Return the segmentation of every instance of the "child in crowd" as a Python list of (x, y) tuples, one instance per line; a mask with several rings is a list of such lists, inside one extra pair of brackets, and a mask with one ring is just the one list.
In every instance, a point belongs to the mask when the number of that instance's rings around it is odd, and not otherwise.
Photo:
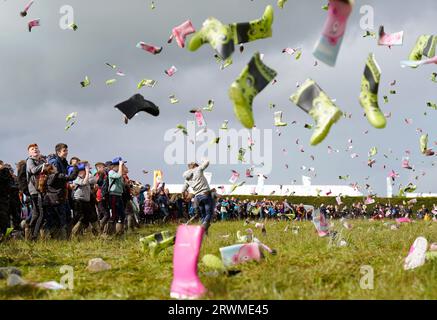
[(89, 163), (79, 163), (78, 168), (78, 177), (74, 180), (73, 185), (74, 192), (73, 193), (75, 217), (74, 226), (72, 230), (72, 237), (77, 237), (83, 230), (86, 227), (90, 224), (94, 235), (98, 235), (98, 230), (97, 217), (91, 205), (91, 191), (92, 193), (91, 185), (96, 183), (96, 178), (90, 175), (90, 167)]

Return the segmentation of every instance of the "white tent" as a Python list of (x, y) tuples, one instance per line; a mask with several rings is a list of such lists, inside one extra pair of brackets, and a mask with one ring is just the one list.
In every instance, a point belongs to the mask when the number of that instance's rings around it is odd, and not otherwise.
[[(287, 196), (326, 196), (335, 197), (340, 195), (343, 196), (355, 196), (360, 197), (364, 195), (357, 190), (349, 186), (341, 185), (282, 185), (282, 187), (278, 185), (264, 185), (260, 189), (258, 185), (245, 185), (236, 188), (232, 194), (228, 194), (233, 186), (229, 184), (225, 185), (218, 185), (214, 184), (209, 187), (216, 189), (219, 194), (228, 195), (250, 195), (255, 193), (262, 196), (274, 195)], [(183, 184), (165, 184), (171, 193), (180, 193), (183, 187)]]

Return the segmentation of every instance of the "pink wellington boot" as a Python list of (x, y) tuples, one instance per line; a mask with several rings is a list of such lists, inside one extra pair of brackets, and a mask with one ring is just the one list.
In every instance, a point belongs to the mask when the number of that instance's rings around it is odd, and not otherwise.
[(401, 31), (396, 33), (389, 34), (384, 32), (384, 26), (380, 26), (379, 30), (378, 43), (379, 46), (389, 46), (387, 47), (395, 46), (399, 46), (403, 44), (403, 33), (405, 32)]
[(400, 217), (402, 218), (398, 218), (397, 217), (396, 222), (400, 224), (401, 223), (410, 223), (412, 222), (411, 219), (404, 217)]
[(336, 62), (346, 28), (348, 19), (352, 11), (354, 0), (330, 0), (329, 3), (328, 16), (320, 39), (313, 53), (316, 58), (330, 66), (334, 66)]
[(179, 47), (184, 48), (185, 44), (185, 40), (186, 36), (195, 32), (195, 30), (190, 20), (186, 21), (180, 25), (172, 29), (172, 34), (168, 42), (170, 43), (171, 42), (173, 38), (175, 38)]
[(409, 163), (409, 160), (405, 159), (402, 161), (402, 168), (409, 169), (413, 169)]
[(198, 258), (205, 229), (200, 226), (180, 225), (177, 230), (176, 239), (174, 250), (173, 263), (173, 280), (171, 286), (171, 298), (180, 299), (196, 299), (205, 294), (206, 289), (200, 281), (198, 274)]
[(144, 50), (155, 55), (161, 53), (162, 49), (162, 47), (159, 47), (152, 45), (146, 43), (141, 41), (136, 46), (136, 47)]

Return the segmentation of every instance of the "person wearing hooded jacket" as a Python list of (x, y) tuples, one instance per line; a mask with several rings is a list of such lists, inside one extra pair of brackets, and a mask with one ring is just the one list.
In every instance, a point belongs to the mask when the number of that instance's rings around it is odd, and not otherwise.
[(28, 154), (29, 156), (26, 162), (26, 166), (28, 185), (29, 192), (32, 200), (32, 217), (29, 226), (25, 228), (25, 236), (26, 240), (36, 240), (38, 236), (41, 226), (43, 222), (44, 215), (43, 208), (43, 196), (38, 190), (38, 182), (40, 174), (44, 171), (44, 167), (46, 164), (46, 160), (41, 154), (39, 148), (37, 144), (32, 144), (28, 146)]
[(184, 172), (183, 176), (185, 180), (184, 186), (181, 193), (184, 193), (191, 187), (198, 205), (202, 213), (203, 213), (202, 226), (205, 230), (205, 233), (207, 233), (209, 228), (211, 219), (213, 215), (214, 203), (208, 182), (204, 175), (204, 171), (209, 165), (209, 160), (204, 159), (200, 165), (196, 163), (192, 163), (188, 164), (188, 170)]

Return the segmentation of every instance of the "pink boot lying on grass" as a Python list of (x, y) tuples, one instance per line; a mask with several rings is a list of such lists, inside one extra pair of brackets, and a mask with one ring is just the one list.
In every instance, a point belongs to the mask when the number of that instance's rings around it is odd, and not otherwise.
[(204, 230), (201, 226), (180, 225), (177, 230), (173, 260), (173, 280), (171, 286), (171, 298), (180, 299), (197, 299), (204, 295), (207, 291), (201, 282), (198, 276), (198, 258), (203, 238)]
[(228, 267), (251, 260), (260, 261), (262, 257), (262, 254), (259, 247), (259, 244), (253, 242), (251, 243), (239, 244), (226, 247), (220, 248), (220, 251), (222, 258), (223, 263), (225, 267)]
[(412, 222), (411, 219), (403, 217), (404, 218), (397, 218), (396, 221), (398, 223), (410, 223)]

